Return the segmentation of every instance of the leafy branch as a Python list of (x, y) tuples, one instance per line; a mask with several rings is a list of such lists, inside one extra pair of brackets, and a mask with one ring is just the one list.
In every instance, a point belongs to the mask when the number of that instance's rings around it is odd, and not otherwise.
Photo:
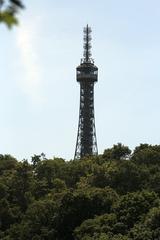
[(17, 15), (18, 11), (24, 8), (24, 6), (21, 0), (0, 0), (0, 23), (4, 23), (9, 27), (7, 28), (11, 28), (13, 25), (17, 25), (18, 23)]

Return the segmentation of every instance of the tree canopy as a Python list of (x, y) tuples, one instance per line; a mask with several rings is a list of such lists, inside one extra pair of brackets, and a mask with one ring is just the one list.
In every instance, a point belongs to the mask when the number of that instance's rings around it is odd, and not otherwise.
[(26, 160), (20, 161), (9, 155), (0, 155), (0, 239), (5, 240), (49, 240), (53, 239), (60, 240), (140, 240), (151, 240), (160, 239), (160, 145), (154, 145), (142, 144), (136, 147), (132, 153), (128, 147), (119, 143), (111, 148), (105, 150), (103, 154), (95, 157), (88, 157), (78, 160), (66, 161), (60, 158), (47, 159), (44, 154), (36, 155), (33, 156), (30, 163)]

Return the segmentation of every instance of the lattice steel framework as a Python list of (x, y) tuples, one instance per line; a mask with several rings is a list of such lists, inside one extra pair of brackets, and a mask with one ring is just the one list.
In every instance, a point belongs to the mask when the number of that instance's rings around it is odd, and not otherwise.
[(81, 64), (77, 67), (76, 72), (77, 70), (77, 80), (80, 84), (80, 102), (79, 119), (77, 139), (74, 159), (78, 159), (82, 158), (87, 155), (97, 155), (98, 153), (97, 143), (96, 136), (95, 120), (94, 115), (94, 85), (98, 80), (98, 68), (94, 65), (94, 61), (91, 57), (91, 28), (87, 25), (84, 29), (84, 52), (83, 57), (81, 60)]

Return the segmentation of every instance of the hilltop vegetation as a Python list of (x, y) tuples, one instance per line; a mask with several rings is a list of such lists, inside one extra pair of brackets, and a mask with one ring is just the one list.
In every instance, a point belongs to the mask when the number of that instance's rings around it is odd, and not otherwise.
[(17, 161), (14, 157), (7, 155), (0, 155), (0, 239), (5, 240), (89, 240), (152, 240), (160, 238), (160, 145), (153, 146), (145, 144), (136, 147), (132, 154), (128, 147), (118, 143), (111, 148), (105, 150), (103, 154), (96, 157), (89, 157), (79, 160), (65, 161), (59, 158), (50, 159), (46, 159), (44, 155), (37, 156), (33, 156), (31, 164), (25, 160), (21, 162)]

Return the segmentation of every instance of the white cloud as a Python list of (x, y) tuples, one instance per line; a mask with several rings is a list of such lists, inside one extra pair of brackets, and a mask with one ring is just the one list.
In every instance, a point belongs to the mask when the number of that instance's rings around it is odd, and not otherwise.
[(38, 17), (33, 19), (33, 15), (31, 19), (29, 19), (28, 15), (26, 20), (21, 20), (21, 25), (17, 28), (16, 35), (16, 42), (19, 50), (20, 56), (20, 65), (22, 69), (22, 75), (20, 80), (19, 81), (20, 86), (24, 92), (28, 95), (31, 100), (36, 103), (40, 103), (43, 102), (42, 90), (43, 80), (42, 67), (40, 66), (39, 55), (38, 57), (39, 52), (38, 50), (39, 38), (37, 37), (39, 33), (39, 29), (42, 19), (43, 18)]

